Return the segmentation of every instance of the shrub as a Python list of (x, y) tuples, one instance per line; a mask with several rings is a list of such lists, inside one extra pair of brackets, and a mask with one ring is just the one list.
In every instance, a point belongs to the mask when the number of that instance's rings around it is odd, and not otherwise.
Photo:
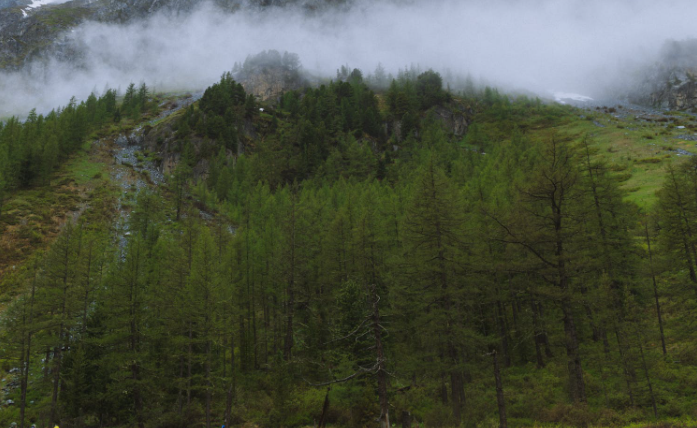
[(635, 161), (638, 163), (654, 163), (652, 164), (660, 163), (661, 161), (661, 159), (657, 157), (650, 157), (646, 158), (638, 159)]

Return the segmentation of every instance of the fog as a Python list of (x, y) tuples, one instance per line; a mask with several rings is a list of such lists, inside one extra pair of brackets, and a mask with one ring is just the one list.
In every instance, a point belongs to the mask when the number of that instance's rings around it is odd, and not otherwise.
[(546, 97), (555, 91), (578, 93), (594, 97), (604, 97), (609, 89), (633, 76), (641, 65), (654, 62), (659, 49), (667, 39), (680, 40), (695, 36), (694, 23), (697, 7), (693, 0), (524, 0), (458, 1), (454, 0), (372, 1), (363, 3), (359, 1), (347, 11), (314, 13), (286, 8), (248, 9), (228, 15), (210, 5), (204, 5), (192, 14), (176, 17), (157, 14), (143, 21), (123, 26), (93, 23), (84, 24), (66, 36), (81, 54), (69, 64), (54, 59), (33, 64), (28, 70), (0, 75), (0, 115), (23, 114), (33, 107), (43, 111), (65, 104), (72, 95), (82, 100), (92, 91), (101, 93), (107, 86), (124, 89), (129, 82), (144, 82), (158, 90), (193, 90), (205, 88), (247, 56), (268, 49), (298, 53), (305, 69), (312, 74), (332, 77), (343, 63), (371, 73), (380, 62), (391, 74), (412, 64), (454, 74), (471, 75), (508, 89), (529, 90)]

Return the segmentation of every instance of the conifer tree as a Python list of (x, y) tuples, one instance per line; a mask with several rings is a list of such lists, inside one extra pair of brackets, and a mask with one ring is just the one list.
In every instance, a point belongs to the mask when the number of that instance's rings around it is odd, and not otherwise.
[(59, 398), (61, 387), (61, 378), (64, 350), (69, 344), (70, 339), (69, 332), (75, 325), (74, 315), (77, 308), (76, 291), (76, 267), (78, 262), (79, 246), (82, 232), (81, 227), (77, 227), (68, 222), (58, 239), (46, 256), (46, 286), (42, 288), (41, 294), (38, 298), (41, 302), (40, 311), (45, 314), (52, 314), (49, 331), (51, 339), (48, 343), (52, 349), (52, 389), (49, 422), (53, 424), (60, 422)]
[(137, 90), (134, 83), (130, 83), (124, 95), (122, 106), (122, 110), (127, 114), (131, 114), (132, 111), (138, 102), (137, 95), (138, 97)]
[(148, 99), (149, 93), (149, 89), (145, 83), (143, 82), (140, 86), (138, 91), (137, 98), (139, 105), (141, 111), (145, 111), (146, 106)]
[(127, 405), (119, 409), (121, 419), (140, 428), (145, 427), (146, 398), (148, 394), (146, 390), (147, 383), (144, 378), (147, 372), (144, 367), (148, 364), (146, 349), (147, 330), (149, 314), (148, 307), (149, 292), (146, 280), (147, 266), (147, 248), (141, 235), (135, 235), (128, 240), (123, 259), (118, 264), (113, 274), (108, 281), (108, 292), (104, 295), (109, 334), (104, 337), (104, 344), (110, 350), (105, 362), (110, 367), (112, 376), (107, 393), (111, 401), (115, 403), (121, 402), (121, 396), (127, 399)]
[(3, 212), (4, 203), (6, 196), (7, 182), (4, 177), (4, 175), (0, 169), (0, 218), (2, 218)]
[(669, 166), (665, 183), (659, 194), (662, 230), (661, 239), (664, 246), (675, 258), (681, 260), (688, 272), (688, 277), (694, 291), (697, 292), (697, 245), (695, 239), (695, 229), (692, 202), (684, 176), (673, 167)]
[[(458, 274), (464, 260), (461, 250), (463, 243), (463, 220), (457, 196), (444, 173), (437, 167), (432, 159), (428, 159), (417, 176), (404, 225), (405, 232), (406, 256), (412, 275), (403, 291), (407, 295), (402, 299), (412, 308), (404, 308), (404, 316), (413, 317), (424, 343), (418, 346), (433, 350), (437, 355), (438, 366), (442, 372), (432, 371), (431, 375), (441, 378), (440, 397), (444, 404), (450, 403), (455, 421), (460, 421), (466, 400), (462, 359), (464, 345), (463, 338), (468, 327), (463, 324), (464, 320), (458, 312), (467, 285)], [(445, 379), (449, 380), (451, 390), (449, 398)], [(419, 297), (415, 297), (412, 293), (418, 293)]]
[(195, 339), (197, 347), (203, 349), (202, 362), (203, 370), (200, 388), (204, 393), (206, 427), (210, 428), (212, 423), (212, 411), (214, 386), (214, 357), (213, 353), (217, 350), (216, 342), (219, 333), (218, 318), (221, 287), (220, 269), (217, 263), (217, 251), (209, 229), (204, 228), (197, 242), (192, 263), (191, 277), (187, 293), (189, 305), (188, 315), (195, 329)]
[(575, 263), (583, 247), (583, 242), (578, 240), (586, 235), (579, 229), (586, 214), (580, 177), (575, 165), (574, 151), (566, 142), (553, 139), (544, 143), (542, 156), (537, 170), (526, 185), (520, 189), (518, 211), (520, 214), (514, 224), (505, 225), (499, 221), (508, 236), (505, 241), (522, 247), (536, 263), (531, 268), (553, 287), (558, 295), (563, 317), (568, 368), (568, 391), (572, 402), (586, 402), (586, 395), (580, 351), (580, 340), (576, 317), (577, 287), (573, 282), (574, 272), (579, 268)]
[(59, 151), (57, 138), (54, 136), (49, 136), (46, 142), (43, 150), (42, 161), (43, 165), (41, 171), (42, 182), (44, 185), (48, 184), (49, 179), (59, 160)]

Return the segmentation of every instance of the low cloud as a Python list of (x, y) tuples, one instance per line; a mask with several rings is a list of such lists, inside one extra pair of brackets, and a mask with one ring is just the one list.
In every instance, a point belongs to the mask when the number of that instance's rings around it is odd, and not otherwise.
[(610, 2), (601, 0), (493, 0), (489, 1), (421, 0), (401, 2), (387, 0), (380, 2), (357, 2), (347, 10), (312, 14), (291, 8), (244, 9), (233, 14), (225, 13), (208, 4), (185, 16), (158, 14), (128, 25), (85, 23), (66, 36), (79, 55), (69, 62), (48, 59), (30, 65), (26, 71), (0, 74), (0, 115), (23, 114), (35, 106), (42, 112), (66, 103), (72, 95), (83, 100), (92, 90), (100, 94), (105, 87), (124, 88), (130, 82), (144, 82), (158, 90), (193, 90), (205, 88), (249, 55), (268, 49), (298, 53), (305, 68), (311, 73), (331, 77), (343, 63), (370, 73), (380, 63), (391, 73), (412, 65), (481, 78), (509, 89), (525, 89), (546, 96), (552, 91), (576, 92), (602, 99), (608, 89), (631, 78), (640, 66), (655, 61), (657, 53), (667, 38), (680, 40), (695, 36), (694, 18), (697, 7), (691, 0), (623, 0)]

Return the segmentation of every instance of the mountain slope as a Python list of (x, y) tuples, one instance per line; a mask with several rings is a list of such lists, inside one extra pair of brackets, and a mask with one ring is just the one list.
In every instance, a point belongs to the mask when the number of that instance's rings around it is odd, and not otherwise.
[(0, 5), (0, 69), (20, 69), (34, 59), (48, 59), (53, 57), (69, 62), (76, 52), (68, 37), (71, 30), (88, 21), (96, 21), (106, 23), (125, 23), (147, 18), (157, 13), (172, 15), (187, 14), (207, 3), (211, 3), (227, 13), (233, 13), (241, 8), (257, 10), (272, 7), (298, 7), (307, 11), (316, 11), (328, 7), (335, 7), (345, 4), (345, 0), (280, 0), (276, 1), (258, 0), (103, 0), (74, 0), (59, 4), (50, 4), (34, 9), (29, 9), (22, 7), (28, 5), (26, 1), (5, 0)]
[[(0, 372), (9, 379), (0, 423), (9, 424), (21, 417), (62, 426), (129, 426), (178, 427), (211, 424), (303, 427), (320, 420), (334, 426), (371, 426), (377, 418), (438, 427), (491, 427), (503, 416), (512, 426), (529, 427), (550, 423), (575, 426), (647, 426), (657, 418), (664, 427), (690, 426), (694, 407), (694, 329), (684, 328), (694, 309), (694, 280), (685, 266), (694, 266), (690, 247), (697, 239), (678, 228), (697, 224), (693, 168), (679, 162), (696, 150), (677, 137), (697, 125), (690, 115), (661, 116), (624, 108), (580, 109), (502, 94), (490, 87), (463, 97), (443, 90), (440, 76), (430, 70), (375, 94), (355, 69), (340, 80), (315, 87), (298, 86), (265, 104), (249, 94), (228, 72), (199, 97), (154, 99), (132, 85), (118, 104), (110, 95), (67, 109), (66, 124), (91, 110), (100, 125), (85, 158), (84, 179), (105, 195), (107, 219), (82, 217), (75, 226), (69, 223), (48, 249), (2, 282), (8, 308), (3, 314)], [(30, 204), (17, 202), (12, 191), (9, 234), (36, 232), (39, 224)], [(36, 117), (20, 132), (14, 123), (2, 129), (0, 144), (20, 144), (22, 134), (41, 145), (44, 119)], [(11, 163), (39, 173), (49, 150), (35, 148)], [(11, 167), (4, 176), (40, 189), (42, 183)], [(284, 56), (267, 52), (259, 57), (262, 64)]]

